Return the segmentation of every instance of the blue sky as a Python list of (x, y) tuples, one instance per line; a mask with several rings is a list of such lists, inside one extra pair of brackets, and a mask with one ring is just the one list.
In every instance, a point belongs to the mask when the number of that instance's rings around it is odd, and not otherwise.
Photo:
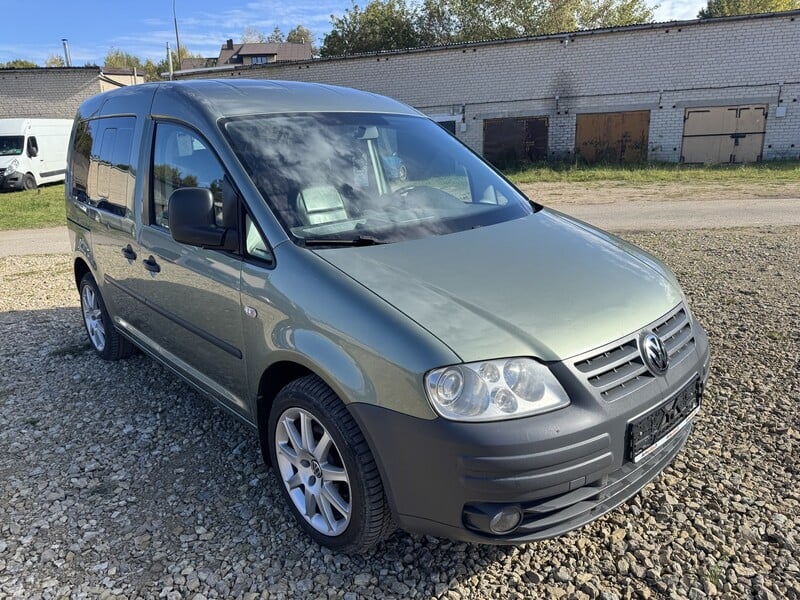
[[(125, 4), (106, 0), (34, 0), (28, 5), (31, 16), (17, 9), (14, 17), (5, 24), (0, 41), (0, 63), (20, 57), (42, 65), (50, 54), (63, 55), (61, 39), (68, 38), (74, 66), (82, 66), (88, 62), (100, 64), (110, 48), (118, 48), (129, 53), (158, 60), (165, 56), (165, 44), (168, 40), (174, 49), (175, 38), (172, 14), (173, 0), (136, 0)], [(175, 0), (181, 44), (193, 52), (208, 56), (216, 56), (222, 43), (230, 37), (237, 41), (246, 27), (254, 26), (269, 34), (277, 24), (285, 33), (300, 23), (314, 32), (318, 43), (330, 29), (330, 14), (341, 15), (351, 4), (350, 0), (251, 0)], [(706, 2), (702, 0), (664, 0), (656, 13), (656, 20), (693, 19)], [(362, 7), (369, 0), (360, 0)]]

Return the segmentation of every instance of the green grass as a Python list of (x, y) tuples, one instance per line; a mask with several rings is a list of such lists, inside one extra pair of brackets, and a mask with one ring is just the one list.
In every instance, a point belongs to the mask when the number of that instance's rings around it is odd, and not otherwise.
[(593, 165), (589, 166), (564, 163), (535, 165), (530, 167), (504, 171), (514, 184), (548, 182), (575, 183), (603, 181), (613, 181), (631, 185), (660, 183), (719, 184), (800, 183), (800, 161), (775, 161), (743, 165), (720, 165), (710, 166), (667, 163), (657, 163), (634, 165)]
[(0, 230), (41, 228), (65, 224), (65, 201), (63, 184), (43, 186), (36, 190), (0, 193)]

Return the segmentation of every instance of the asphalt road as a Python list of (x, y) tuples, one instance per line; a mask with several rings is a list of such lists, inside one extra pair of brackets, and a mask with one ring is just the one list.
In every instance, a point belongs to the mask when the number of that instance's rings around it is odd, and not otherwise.
[[(777, 199), (760, 198), (756, 199), (708, 200), (699, 201), (691, 200), (627, 201), (623, 200), (606, 203), (580, 204), (551, 202), (548, 206), (610, 231), (628, 231), (710, 229), (778, 225), (800, 225), (800, 198), (783, 198)], [(0, 232), (0, 257), (6, 256), (63, 253), (70, 252), (66, 226), (34, 230), (14, 230)]]

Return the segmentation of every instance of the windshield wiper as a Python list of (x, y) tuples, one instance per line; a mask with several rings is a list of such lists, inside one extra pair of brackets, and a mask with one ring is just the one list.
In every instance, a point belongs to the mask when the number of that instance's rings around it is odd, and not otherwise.
[(379, 245), (387, 243), (371, 236), (360, 235), (353, 238), (302, 238), (302, 244), (307, 247), (312, 246), (346, 246), (353, 247)]

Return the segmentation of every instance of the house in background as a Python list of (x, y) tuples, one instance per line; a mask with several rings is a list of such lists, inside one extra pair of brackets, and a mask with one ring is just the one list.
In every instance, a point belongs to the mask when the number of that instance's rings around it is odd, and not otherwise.
[(279, 62), (310, 60), (312, 56), (312, 49), (310, 44), (285, 42), (281, 43), (245, 43), (235, 44), (231, 38), (222, 46), (218, 58), (186, 58), (181, 61), (181, 71), (201, 69), (226, 68), (234, 68), (238, 66), (264, 65)]

